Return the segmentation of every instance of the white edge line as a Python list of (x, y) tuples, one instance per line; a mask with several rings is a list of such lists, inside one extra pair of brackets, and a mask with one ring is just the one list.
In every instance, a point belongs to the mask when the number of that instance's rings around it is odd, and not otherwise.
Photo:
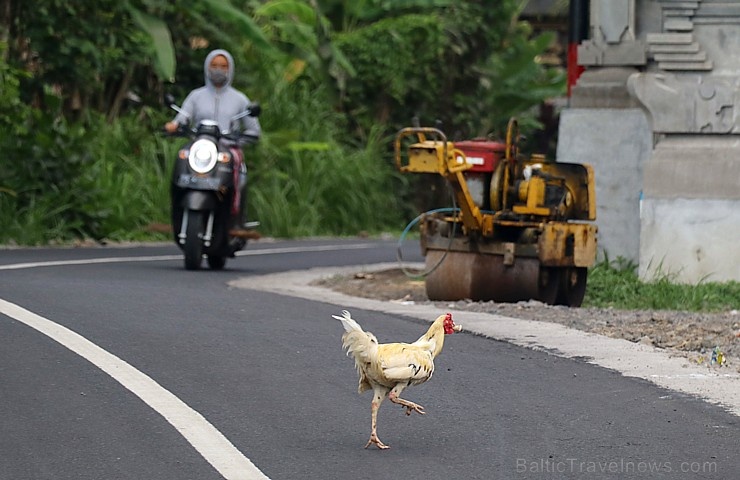
[[(116, 257), (97, 258), (87, 259), (21, 263), (4, 265), (0, 265), (0, 271), (5, 270), (16, 270), (45, 267), (79, 265), (113, 263), (140, 262), (180, 260), (184, 257), (181, 255), (162, 255), (160, 256)], [(368, 243), (344, 245), (323, 245), (307, 247), (286, 247), (278, 248), (256, 249), (237, 252), (235, 256), (254, 256), (276, 254), (329, 251), (366, 249), (379, 246), (378, 244)]]
[(54, 340), (85, 359), (105, 372), (161, 415), (227, 480), (270, 480), (222, 434), (200, 414), (142, 372), (78, 334), (64, 327), (14, 304), (0, 299), (0, 312), (36, 330)]

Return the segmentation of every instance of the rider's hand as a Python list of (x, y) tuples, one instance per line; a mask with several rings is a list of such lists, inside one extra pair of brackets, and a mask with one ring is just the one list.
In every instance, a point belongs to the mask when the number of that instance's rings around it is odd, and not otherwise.
[(178, 129), (179, 125), (178, 122), (172, 121), (170, 121), (165, 124), (164, 128), (166, 132), (171, 133), (175, 133)]

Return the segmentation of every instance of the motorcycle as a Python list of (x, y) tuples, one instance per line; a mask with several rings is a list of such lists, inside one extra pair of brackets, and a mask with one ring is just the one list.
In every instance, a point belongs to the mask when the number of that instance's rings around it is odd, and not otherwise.
[[(174, 241), (184, 253), (184, 265), (187, 270), (200, 270), (204, 254), (210, 268), (214, 270), (224, 269), (227, 258), (233, 258), (236, 252), (244, 248), (249, 238), (259, 238), (254, 229), (260, 222), (249, 222), (243, 225), (233, 225), (232, 207), (236, 193), (241, 193), (240, 210), (244, 208), (246, 193), (246, 166), (241, 162), (241, 171), (235, 172), (237, 165), (229, 149), (228, 143), (243, 145), (256, 143), (259, 138), (239, 132), (221, 131), (215, 120), (202, 120), (193, 128), (182, 126), (172, 135), (191, 138), (189, 142), (180, 148), (172, 173), (171, 192), (171, 210)], [(231, 118), (230, 126), (246, 116), (258, 117), (261, 111), (259, 104), (252, 103), (247, 110)], [(171, 108), (188, 116), (178, 105), (171, 104)], [(241, 218), (241, 210), (237, 217)]]

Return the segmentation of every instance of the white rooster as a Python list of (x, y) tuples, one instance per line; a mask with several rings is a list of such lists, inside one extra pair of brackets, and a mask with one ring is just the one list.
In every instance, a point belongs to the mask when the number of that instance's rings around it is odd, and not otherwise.
[(406, 387), (423, 383), (430, 379), (434, 370), (434, 358), (442, 351), (445, 335), (461, 331), (462, 327), (454, 323), (450, 313), (438, 316), (426, 333), (413, 343), (400, 343), (378, 344), (377, 338), (371, 332), (365, 332), (345, 309), (341, 316), (331, 315), (336, 319), (341, 321), (345, 331), (342, 337), (343, 347), (354, 358), (359, 377), (358, 393), (373, 389), (373, 396), (371, 407), (371, 436), (364, 448), (374, 444), (382, 450), (390, 447), (379, 440), (377, 433), (377, 412), (386, 395), (391, 402), (406, 407), (407, 416), (414, 412), (425, 414), (423, 407), (413, 402), (400, 398), (400, 394)]

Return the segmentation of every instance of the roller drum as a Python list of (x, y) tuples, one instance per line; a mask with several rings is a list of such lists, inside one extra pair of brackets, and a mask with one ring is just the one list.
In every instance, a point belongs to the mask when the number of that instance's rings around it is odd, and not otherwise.
[(558, 297), (560, 278), (559, 269), (541, 266), (537, 258), (517, 257), (512, 265), (504, 265), (504, 256), (469, 252), (434, 250), (429, 249), (426, 256), (426, 270), (436, 267), (426, 278), (426, 290), (428, 298), (435, 301), (444, 301), (468, 299), (478, 301), (512, 302), (535, 299), (548, 304), (555, 304)]

